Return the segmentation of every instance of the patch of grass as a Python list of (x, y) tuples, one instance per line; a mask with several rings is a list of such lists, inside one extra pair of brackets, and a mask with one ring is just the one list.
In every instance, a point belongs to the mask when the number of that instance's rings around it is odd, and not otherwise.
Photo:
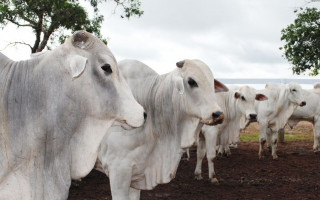
[[(289, 132), (291, 133), (285, 132), (285, 141), (313, 141), (313, 134), (307, 134), (295, 132)], [(250, 133), (242, 133), (240, 136), (240, 141), (245, 142), (255, 141), (259, 141), (259, 132), (254, 132)]]
[(303, 141), (301, 140), (308, 141), (313, 141), (313, 134), (308, 134), (293, 132), (290, 133), (286, 132), (285, 135), (285, 141)]
[(259, 141), (259, 132), (254, 132), (250, 133), (244, 133), (240, 135), (240, 141), (245, 142), (255, 141)]

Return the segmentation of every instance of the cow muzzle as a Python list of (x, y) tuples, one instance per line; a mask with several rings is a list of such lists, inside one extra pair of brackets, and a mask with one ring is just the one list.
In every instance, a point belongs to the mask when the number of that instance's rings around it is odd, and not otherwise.
[(224, 114), (222, 112), (218, 111), (219, 112), (212, 113), (212, 120), (213, 118), (212, 124), (209, 125), (215, 125), (223, 123), (224, 118)]
[(302, 107), (306, 105), (306, 101), (302, 101), (299, 106)]
[(256, 120), (257, 116), (256, 114), (249, 114), (250, 120)]

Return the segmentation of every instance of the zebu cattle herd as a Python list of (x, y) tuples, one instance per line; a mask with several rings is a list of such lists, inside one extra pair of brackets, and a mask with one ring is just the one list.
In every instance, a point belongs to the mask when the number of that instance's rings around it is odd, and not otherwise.
[(260, 127), (258, 158), (263, 159), (265, 142), (271, 150), (273, 159), (277, 159), (277, 136), (287, 123), (291, 126), (301, 120), (311, 121), (314, 125), (314, 152), (319, 151), (320, 123), (320, 109), (318, 105), (320, 94), (320, 85), (316, 83), (313, 90), (305, 90), (295, 83), (284, 84), (268, 83), (263, 90), (256, 90), (247, 86), (229, 88), (215, 79), (209, 67), (203, 61), (187, 59), (177, 62), (174, 71), (160, 76), (147, 65), (135, 60), (125, 60), (118, 63), (108, 48), (99, 40), (85, 31), (77, 31), (62, 45), (54, 50), (33, 56), (30, 60), (16, 62), (0, 54), (0, 174), (0, 199), (53, 200), (67, 199), (71, 181), (83, 178), (94, 168), (106, 174), (109, 178), (113, 200), (140, 200), (140, 191), (152, 189), (159, 184), (168, 183), (174, 178), (182, 155), (191, 145), (197, 145), (197, 164), (194, 177), (201, 179), (201, 165), (205, 154), (208, 160), (209, 170), (209, 179), (214, 183), (218, 183), (214, 169), (214, 161), (217, 155), (232, 155), (228, 145), (238, 143), (240, 131), (248, 126), (250, 122), (257, 121)]

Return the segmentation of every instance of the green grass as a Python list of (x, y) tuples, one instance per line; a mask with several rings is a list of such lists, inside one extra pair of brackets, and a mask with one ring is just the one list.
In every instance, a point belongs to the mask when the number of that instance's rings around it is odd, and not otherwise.
[(243, 142), (255, 141), (259, 141), (259, 133), (257, 132), (253, 132), (251, 133), (244, 133), (240, 135), (240, 141)]
[[(286, 132), (285, 135), (285, 141), (313, 141), (313, 134), (308, 134), (296, 133), (294, 132), (290, 133)], [(240, 135), (240, 141), (245, 142), (255, 141), (259, 141), (259, 132), (254, 132), (250, 133), (244, 133)]]
[(313, 141), (313, 134), (306, 134), (296, 133), (292, 132), (294, 133), (285, 133), (285, 141), (299, 141), (303, 140), (308, 141)]

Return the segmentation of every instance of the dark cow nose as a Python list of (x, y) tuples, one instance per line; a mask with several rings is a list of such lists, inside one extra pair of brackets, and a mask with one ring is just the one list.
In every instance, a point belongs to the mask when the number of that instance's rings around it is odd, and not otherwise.
[(219, 117), (219, 116), (223, 114), (222, 112), (218, 111), (219, 112), (212, 113), (213, 120), (214, 119), (215, 119)]
[(302, 101), (300, 105), (301, 107), (306, 105), (306, 102), (304, 101), (303, 102)]
[(145, 121), (147, 118), (147, 113), (145, 112), (143, 113), (144, 119)]
[(257, 118), (257, 114), (249, 114), (250, 119), (256, 119)]

